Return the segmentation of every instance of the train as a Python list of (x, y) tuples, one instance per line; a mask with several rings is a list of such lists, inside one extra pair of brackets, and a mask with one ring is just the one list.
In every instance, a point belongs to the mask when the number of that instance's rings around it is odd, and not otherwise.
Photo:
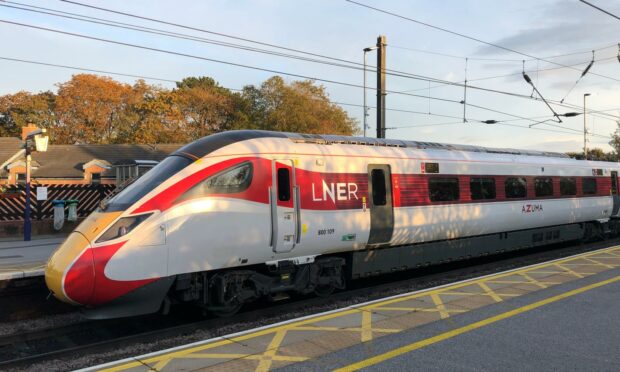
[(276, 300), (297, 294), (328, 296), (335, 290), (343, 289), (350, 280), (469, 258), (575, 240), (595, 239), (620, 232), (620, 195), (618, 189), (619, 163), (577, 160), (559, 153), (399, 140), (247, 130), (216, 133), (183, 146), (102, 205), (80, 224), (51, 256), (45, 271), (45, 283), (57, 299), (81, 307), (87, 317), (98, 319), (132, 316), (167, 311), (176, 303), (191, 303), (219, 316), (232, 315), (246, 304), (259, 299)]

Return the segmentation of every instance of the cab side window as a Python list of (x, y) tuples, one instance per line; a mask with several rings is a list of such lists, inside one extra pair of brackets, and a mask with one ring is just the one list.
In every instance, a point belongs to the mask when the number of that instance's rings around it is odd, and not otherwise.
[(280, 201), (289, 201), (291, 198), (291, 191), (290, 174), (289, 169), (285, 168), (279, 168), (277, 171), (277, 177), (278, 199)]
[(210, 194), (226, 194), (242, 192), (250, 186), (252, 178), (253, 170), (252, 163), (246, 162), (227, 169), (218, 173), (195, 185), (181, 196), (177, 201), (182, 201), (206, 196)]

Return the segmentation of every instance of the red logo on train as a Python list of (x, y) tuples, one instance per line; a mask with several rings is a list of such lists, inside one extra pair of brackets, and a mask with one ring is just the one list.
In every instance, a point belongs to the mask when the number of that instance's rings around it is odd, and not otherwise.
[(327, 183), (322, 179), (321, 186), (317, 187), (312, 182), (312, 195), (313, 201), (324, 201), (331, 200), (335, 205), (336, 200), (341, 201), (359, 199), (357, 195), (358, 187), (356, 183), (345, 182)]
[(522, 213), (528, 213), (543, 212), (543, 205), (541, 204), (526, 204), (522, 206)]

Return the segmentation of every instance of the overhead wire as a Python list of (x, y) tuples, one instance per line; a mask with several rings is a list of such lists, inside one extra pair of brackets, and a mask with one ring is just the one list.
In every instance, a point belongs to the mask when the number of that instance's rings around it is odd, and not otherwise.
[[(485, 76), (476, 78), (468, 79), (468, 82), (490, 80), (495, 79), (522, 75), (522, 72), (516, 72), (512, 73), (497, 75)], [(538, 72), (543, 72), (557, 70), (561, 69), (565, 69), (566, 67), (550, 67), (535, 70)], [(614, 60), (618, 57), (614, 56), (612, 57), (608, 57), (596, 59), (594, 62), (601, 62), (610, 60)], [(431, 89), (442, 87), (448, 85), (461, 84), (456, 82), (450, 82), (450, 84), (444, 83), (439, 84), (431, 87)], [(592, 61), (588, 60), (589, 61), (585, 61), (569, 65), (568, 67), (574, 67), (583, 65), (587, 64)], [(428, 88), (416, 88), (418, 89), (406, 90), (403, 92), (409, 92), (425, 90)], [(535, 71), (527, 69), (526, 68), (525, 72), (535, 72)], [(518, 62), (521, 63), (522, 59)], [(468, 87), (472, 87), (470, 84)]]
[[(71, 0), (58, 0), (65, 3), (111, 13), (148, 21), (172, 26), (211, 34), (219, 36), (266, 46), (290, 51), (303, 54), (349, 63), (355, 63), (355, 62), (321, 54), (275, 44), (260, 41), (219, 32), (168, 21), (139, 15), (127, 12), (120, 11)], [(527, 56), (530, 58), (543, 60), (549, 58), (555, 58), (563, 55), (553, 56), (541, 58), (533, 56)], [(503, 49), (525, 55), (525, 54), (499, 46), (496, 46)], [(361, 6), (368, 6), (354, 1), (346, 0)], [(565, 55), (578, 54), (582, 52), (573, 52)], [(430, 27), (438, 28), (438, 27), (427, 24)], [(444, 31), (453, 33), (452, 31), (441, 29)], [(599, 48), (604, 50), (610, 46)], [(558, 63), (547, 61), (546, 62), (557, 64)], [(408, 19), (412, 21), (419, 22), (412, 19)], [(483, 42), (481, 39), (476, 41)], [(571, 66), (562, 66), (566, 68)], [(460, 35), (466, 37), (465, 35)]]
[(521, 62), (521, 60), (515, 59), (506, 59), (490, 58), (468, 57), (456, 55), (440, 52), (432, 51), (401, 46), (392, 44), (388, 44), (389, 47), (392, 48), (411, 51), (421, 53), (446, 57), (450, 58), (461, 59), (465, 59), (467, 58), (471, 60), (481, 61), (504, 62)]
[[(165, 54), (173, 55), (200, 60), (227, 65), (259, 71), (288, 76), (309, 80), (363, 89), (363, 85), (350, 83), (329, 79), (321, 78), (300, 74), (288, 72), (228, 61), (185, 53), (131, 43), (108, 39), (44, 27), (1, 19), (0, 23), (10, 24), (18, 26), (41, 30), (80, 38), (98, 41), (118, 45), (157, 52)], [(421, 95), (386, 90), (386, 93), (429, 99), (429, 97)], [(430, 97), (430, 99), (444, 102), (459, 103), (459, 101), (445, 98), (435, 97)]]
[(327, 59), (340, 62), (358, 64), (358, 63), (335, 57), (325, 55), (318, 53), (305, 51), (300, 49), (288, 47), (284, 46), (252, 39), (201, 28), (149, 17), (139, 15), (135, 14), (97, 6), (76, 1), (64, 0), (58, 0), (62, 2), (78, 6), (133, 18), (180, 28), (188, 30), (200, 32), (236, 40), (264, 46), (284, 50), (291, 52)]
[[(111, 43), (166, 53), (192, 58), (196, 58), (217, 63), (221, 63), (268, 72), (296, 77), (301, 78), (348, 86), (362, 88), (359, 85), (331, 80), (312, 77), (269, 69), (246, 65), (204, 57), (196, 56), (184, 53), (169, 51), (161, 49), (116, 41), (95, 37), (74, 33), (37, 26), (4, 20), (0, 20), (2, 22), (27, 27), (79, 37)], [(422, 96), (413, 94), (404, 94), (403, 92), (387, 91), (391, 94), (402, 94), (410, 96), (430, 99), (454, 103), (462, 103), (458, 101), (442, 98), (426, 96)], [(504, 94), (511, 94), (516, 96), (520, 96), (509, 92), (501, 92)], [(60, 0), (62, 1), (72, 3), (77, 3), (72, 1)], [(477, 106), (481, 109), (485, 110), (488, 109), (481, 106)], [(488, 89), (488, 91), (497, 91)], [(475, 89), (471, 86), (468, 87)], [(452, 82), (447, 83), (454, 84)], [(505, 114), (509, 115), (513, 114)]]
[(610, 16), (619, 20), (620, 20), (620, 17), (612, 13), (597, 6), (589, 2), (584, 0), (579, 0), (583, 3), (604, 13)]
[(560, 101), (560, 103), (563, 103), (564, 101), (577, 85), (589, 71), (593, 65), (595, 61), (595, 52), (593, 49), (592, 54), (592, 59), (569, 90), (565, 95)]
[(96, 73), (129, 77), (140, 79), (158, 81), (176, 83), (177, 81), (170, 79), (161, 78), (149, 76), (116, 72), (104, 70), (95, 69), (72, 66), (60, 64), (56, 64), (45, 62), (22, 59), (0, 56), (0, 60), (3, 60), (16, 62), (53, 67), (75, 70), (77, 71), (92, 72)]
[[(559, 66), (566, 67), (570, 67), (559, 63), (542, 58), (494, 43), (490, 42), (471, 36), (445, 28), (421, 21), (396, 13), (372, 6), (353, 0), (344, 0), (344, 1), (381, 13), (385, 14), (411, 22), (457, 36), (480, 43), (499, 49), (524, 56), (533, 59), (538, 59), (545, 62)], [(594, 75), (615, 81), (620, 83), (620, 80), (609, 76), (593, 73), (591, 74)], [(575, 70), (579, 69), (571, 68)]]
[[(276, 48), (319, 57), (342, 62), (354, 65), (359, 67), (348, 66), (339, 64), (331, 64), (336, 67), (353, 68), (359, 71), (363, 70), (362, 63), (297, 49), (290, 48), (270, 43), (263, 42), (250, 39), (203, 29), (163, 20), (146, 17), (134, 14), (96, 6), (75, 1), (65, 0), (59, 0), (59, 1), (111, 13), (150, 21), (217, 35)], [(407, 78), (461, 87), (463, 84), (448, 81), (421, 75), (404, 72), (390, 69), (386, 69), (386, 74), (392, 76)], [(134, 27), (168, 33), (171, 33), (166, 30), (161, 30), (114, 21), (55, 10), (47, 8), (26, 5), (34, 8), (57, 12), (103, 21), (115, 23), (121, 25), (130, 25)], [(324, 61), (307, 59), (302, 57), (290, 55), (243, 46), (240, 48), (257, 52), (277, 55), (282, 57), (299, 59), (316, 63), (327, 63)], [(469, 85), (467, 86), (472, 89), (529, 99), (534, 97), (498, 90)], [(17, 2), (5, 0), (0, 1), (9, 3), (25, 5)], [(225, 43), (225, 46), (236, 47), (236, 44)], [(199, 38), (194, 36), (189, 35), (179, 34), (193, 38)], [(368, 66), (372, 70), (377, 68), (373, 66)], [(479, 79), (471, 79), (474, 81)]]
[(403, 129), (410, 128), (430, 127), (443, 126), (450, 125), (463, 124), (463, 122), (461, 121), (458, 121), (454, 122), (448, 122), (438, 123), (426, 124), (412, 125), (396, 126), (384, 128), (387, 130)]
[[(265, 54), (273, 55), (281, 57), (306, 61), (347, 68), (356, 68), (350, 65), (363, 65), (361, 63), (321, 55), (322, 58), (337, 60), (347, 64), (336, 63), (289, 54), (232, 43), (186, 34), (160, 29), (111, 20), (63, 11), (5, 0), (0, 0), (0, 6), (25, 11), (48, 15), (107, 26), (163, 36), (171, 37), (191, 41), (238, 49)], [(19, 6), (27, 6), (34, 9), (23, 8)], [(21, 5), (16, 6), (11, 4)]]
[[(345, 63), (357, 66), (356, 70), (363, 70), (363, 64), (358, 62), (307, 51), (259, 41), (195, 27), (153, 18), (141, 16), (131, 13), (91, 5), (75, 1), (65, 0), (59, 0), (59, 1), (111, 13), (125, 16), (178, 27), (195, 31), (203, 32), (229, 38), (290, 51)], [(385, 69), (387, 75), (411, 78), (419, 80), (427, 81), (442, 82), (448, 84), (451, 82), (440, 79), (391, 69)], [(109, 22), (116, 23), (120, 25), (130, 25), (134, 27), (162, 32), (171, 33), (166, 31), (114, 21), (107, 20), (68, 12), (61, 12), (61, 13)], [(370, 71), (376, 71), (376, 66), (369, 65), (365, 67)], [(301, 59), (297, 56), (276, 54), (283, 57)], [(52, 9), (21, 4), (35, 8), (56, 11)], [(262, 52), (265, 50), (257, 50), (243, 45), (245, 49)], [(0, 0), (2, 2), (17, 4), (17, 2), (6, 0)], [(325, 63), (325, 61), (307, 60), (311, 62)], [(339, 65), (336, 67), (345, 67), (352, 68), (352, 66), (347, 66)], [(200, 39), (199, 37), (191, 36), (191, 37)], [(234, 46), (235, 44), (226, 43)], [(273, 52), (267, 52), (273, 55)], [(477, 89), (475, 86), (471, 89)]]
[[(497, 58), (477, 57), (456, 55), (447, 53), (414, 48), (391, 44), (387, 44), (392, 48), (411, 51), (425, 54), (436, 55), (450, 58), (461, 59), (467, 59), (475, 61), (500, 62), (517, 62), (521, 63), (523, 59), (509, 59)], [(618, 43), (613, 43), (613, 44), (591, 49), (579, 51), (563, 53), (564, 54), (545, 56), (540, 58), (547, 59), (558, 58), (575, 55), (590, 54), (592, 50), (600, 51), (616, 47)], [(539, 58), (532, 58), (525, 60), (527, 62), (539, 60)]]
[[(177, 80), (141, 75), (98, 69), (74, 66), (22, 59), (0, 56), (0, 60), (45, 66), (80, 71), (91, 72), (128, 77), (150, 80), (176, 83)], [(386, 108), (387, 111), (415, 114), (425, 116), (431, 116), (456, 119), (462, 119), (458, 116), (454, 116), (429, 112), (425, 112), (406, 109), (392, 108)], [(504, 125), (516, 127), (524, 129), (530, 129), (527, 127), (509, 124), (511, 122), (524, 120), (529, 121), (547, 118), (548, 116), (527, 117), (518, 117), (515, 119), (509, 119), (498, 121), (494, 124), (499, 125)], [(351, 103), (335, 101), (331, 101), (331, 103), (342, 106), (363, 107), (363, 105)], [(449, 125), (445, 123), (436, 123), (432, 124), (425, 124), (410, 126), (413, 127), (422, 127), (442, 125)], [(240, 92), (244, 89), (239, 89), (224, 87), (225, 89)], [(493, 111), (509, 116), (515, 115), (495, 110)], [(550, 130), (559, 133), (574, 134), (570, 132)], [(482, 123), (482, 120), (471, 120), (475, 123)], [(368, 109), (376, 109), (376, 106), (367, 106)], [(398, 126), (391, 129), (406, 128), (403, 126)], [(455, 123), (462, 124), (462, 121), (449, 123)]]
[[(176, 83), (180, 81), (158, 77), (141, 75), (90, 68), (75, 66), (45, 62), (22, 59), (0, 56), (0, 60), (3, 60), (22, 63), (67, 69), (79, 71), (90, 72), (128, 77), (136, 78), (140, 79)], [(406, 109), (386, 108), (386, 110), (390, 111), (415, 114), (448, 118), (458, 119), (461, 117), (429, 112), (425, 112)], [(351, 103), (332, 101), (334, 104), (356, 107), (364, 107), (364, 105)], [(223, 87), (232, 91), (242, 91), (242, 89)], [(376, 106), (366, 105), (367, 109), (376, 109)], [(533, 119), (541, 118), (539, 116)], [(525, 119), (516, 119), (520, 121)]]
[[(477, 81), (522, 75), (522, 72), (516, 72), (514, 73), (477, 78), (468, 79), (468, 82)], [(546, 101), (558, 106), (567, 108), (583, 110), (584, 107), (577, 105), (550, 99)], [(407, 93), (439, 88), (447, 86), (446, 84), (438, 84), (427, 88), (420, 88), (401, 91)], [(603, 114), (605, 119), (616, 121), (620, 119), (619, 115)], [(551, 67), (553, 68), (539, 69), (540, 72), (545, 71), (563, 69), (563, 67)], [(617, 57), (609, 57), (605, 58), (596, 59), (595, 62), (605, 61), (614, 59)], [(601, 113), (600, 111), (588, 109), (586, 113), (593, 114)], [(532, 97), (526, 95), (518, 94), (521, 97), (528, 97), (539, 102), (540, 98)], [(572, 65), (573, 66), (577, 66), (589, 63), (587, 61)], [(526, 72), (530, 72), (527, 69)], [(467, 86), (471, 88), (471, 85)], [(459, 85), (463, 86), (464, 84)]]
[[(505, 112), (500, 110), (492, 109), (485, 107), (473, 104), (469, 104), (469, 106), (477, 108), (482, 109), (500, 114), (518, 118), (524, 120), (532, 121), (538, 124), (542, 124), (552, 126), (556, 126), (566, 130), (569, 130), (578, 133), (583, 133), (583, 131), (567, 127), (559, 126), (549, 123), (545, 121), (536, 121), (536, 119), (529, 118)], [(605, 138), (609, 138), (611, 137), (596, 133), (590, 133), (594, 136)], [(534, 127), (529, 127), (532, 129), (537, 129)], [(504, 124), (506, 123), (501, 123)]]
[[(241, 49), (249, 51), (274, 55), (282, 57), (329, 65), (337, 67), (353, 69), (363, 71), (363, 64), (356, 62), (320, 55), (326, 58), (330, 58), (346, 62), (355, 66), (346, 65), (287, 54), (249, 47), (241, 45), (228, 43), (197, 37), (191, 35), (175, 33), (164, 30), (156, 29), (93, 17), (41, 7), (33, 6), (12, 1), (4, 0), (0, 0), (0, 2), (11, 4), (17, 4), (39, 9), (43, 9), (46, 11), (22, 8), (14, 6), (0, 3), (0, 6), (22, 10), (67, 18), (137, 31), (158, 34), (156, 35), (166, 36), (201, 42), (233, 48)], [(392, 76), (445, 84), (447, 85), (462, 86), (462, 84), (439, 79), (395, 70), (387, 69), (386, 74)], [(494, 93), (509, 95), (522, 98), (532, 98), (528, 96), (494, 89), (473, 86), (468, 88)], [(64, 14), (65, 15), (50, 13), (50, 11)], [(78, 18), (82, 17), (87, 19)]]
[[(288, 76), (339, 85), (364, 89), (362, 85), (315, 77), (288, 72), (254, 66), (216, 59), (162, 49), (124, 42), (107, 39), (91, 36), (39, 26), (32, 25), (0, 19), (0, 22), (25, 27), (47, 31), (76, 37), (99, 41), (119, 45), (131, 47), (184, 57), (218, 63), (266, 72)], [(461, 101), (437, 97), (419, 95), (386, 90), (387, 94), (396, 94), (434, 100), (444, 102), (461, 104)], [(488, 109), (478, 105), (478, 108), (485, 110)], [(520, 116), (513, 115), (515, 118)], [(493, 111), (491, 108), (487, 110)]]
[[(240, 67), (266, 72), (317, 81), (351, 87), (361, 88), (365, 86), (328, 79), (314, 77), (271, 69), (225, 61), (199, 56), (156, 48), (139, 45), (80, 34), (59, 30), (0, 19), (0, 22), (10, 24), (37, 29), (88, 39), (142, 49), (191, 58)], [(386, 92), (396, 94), (453, 103), (462, 103), (459, 101), (443, 98), (418, 95), (414, 94), (391, 91), (387, 90)], [(492, 112), (501, 112), (496, 110), (477, 105), (469, 104), (469, 106)], [(516, 115), (503, 112), (506, 115), (538, 123), (538, 122)]]
[[(176, 83), (180, 81), (178, 80), (142, 75), (98, 69), (75, 66), (38, 61), (0, 56), (0, 60), (37, 65), (88, 72), (136, 78), (140, 79)], [(390, 108), (386, 108), (387, 111), (391, 111), (405, 113), (448, 118), (457, 118), (459, 117), (447, 115), (404, 109)], [(364, 107), (363, 105), (359, 104), (331, 101), (333, 103), (339, 105), (357, 107)], [(244, 90), (227, 87), (223, 87), (226, 89), (239, 92)], [(367, 105), (367, 109), (376, 109), (377, 106)]]
[[(226, 43), (209, 39), (200, 38), (192, 35), (182, 34), (172, 32), (165, 30), (155, 29), (147, 27), (109, 20), (41, 7), (5, 0), (0, 0), (1, 2), (26, 6), (40, 10), (27, 9), (0, 4), (2, 6), (51, 15), (74, 19), (82, 21), (92, 22), (114, 27), (128, 28), (132, 30), (153, 33), (160, 35), (180, 38), (188, 40), (204, 42), (228, 47), (237, 48), (262, 53), (276, 55), (282, 57), (298, 59), (310, 62), (327, 64), (338, 67), (351, 68), (362, 70), (362, 68), (302, 57), (254, 48), (236, 44)], [(440, 82), (443, 84), (457, 86), (466, 86), (462, 84), (414, 74), (405, 73), (393, 70), (388, 70), (387, 74), (400, 77), (409, 78), (431, 82)], [(472, 89), (522, 98), (538, 100), (537, 98), (525, 95), (493, 89), (468, 85)], [(61, 1), (115, 13), (119, 13), (113, 10), (96, 7), (72, 1), (67, 1), (61, 0)], [(364, 65), (359, 63), (355, 62), (323, 55), (319, 55), (322, 57), (342, 61), (356, 65)], [(120, 14), (134, 16), (121, 11)], [(48, 11), (65, 14), (63, 15), (51, 13)], [(308, 54), (315, 54), (299, 51)], [(139, 19), (144, 17), (137, 16)], [(166, 22), (157, 20), (159, 22)]]

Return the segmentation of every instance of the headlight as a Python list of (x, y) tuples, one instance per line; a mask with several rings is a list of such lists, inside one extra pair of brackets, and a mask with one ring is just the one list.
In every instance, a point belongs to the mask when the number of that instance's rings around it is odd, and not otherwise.
[(153, 214), (151, 213), (130, 217), (125, 217), (120, 219), (104, 232), (99, 239), (97, 239), (96, 243), (100, 243), (114, 239), (122, 237), (130, 232), (141, 223)]

